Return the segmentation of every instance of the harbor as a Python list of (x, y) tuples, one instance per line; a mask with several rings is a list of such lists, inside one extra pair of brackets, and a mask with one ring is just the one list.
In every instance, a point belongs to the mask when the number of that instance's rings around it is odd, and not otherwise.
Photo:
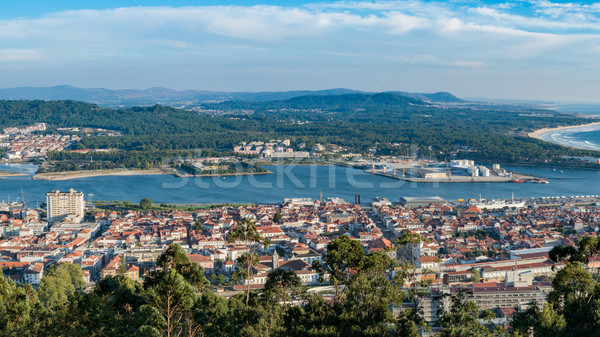
[(476, 183), (480, 182), (499, 183), (507, 183), (505, 182), (518, 183), (528, 182), (535, 183), (549, 183), (546, 178), (523, 174), (511, 171), (501, 168), (499, 164), (493, 164), (491, 169), (481, 165), (477, 165), (473, 160), (453, 160), (449, 162), (413, 161), (409, 161), (401, 163), (370, 163), (370, 168), (365, 170), (365, 172), (390, 178), (420, 183)]

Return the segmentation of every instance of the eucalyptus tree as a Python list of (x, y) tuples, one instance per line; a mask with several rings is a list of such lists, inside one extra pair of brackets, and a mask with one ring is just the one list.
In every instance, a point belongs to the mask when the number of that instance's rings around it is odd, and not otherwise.
[(412, 285), (412, 295), (415, 307), (418, 307), (418, 296), (417, 289), (418, 283), (416, 271), (416, 265), (417, 267), (416, 259), (418, 258), (415, 254), (415, 248), (421, 244), (427, 242), (427, 239), (422, 237), (420, 234), (408, 231), (405, 231), (401, 236), (396, 239), (395, 244), (410, 249), (410, 262), (403, 264), (399, 279), (403, 279), (408, 278)]
[(268, 246), (269, 241), (263, 237), (258, 231), (256, 225), (252, 219), (246, 218), (238, 222), (227, 234), (227, 241), (232, 243), (237, 241), (241, 241), (251, 246), (249, 252), (238, 258), (238, 263), (245, 266), (245, 271), (237, 273), (238, 278), (242, 278), (246, 280), (246, 307), (248, 307), (250, 292), (250, 284), (248, 281), (251, 276), (252, 267), (258, 265), (258, 255), (251, 250), (257, 245), (261, 245)]
[(353, 240), (344, 235), (333, 240), (327, 245), (326, 268), (321, 271), (329, 273), (329, 281), (334, 285), (336, 300), (337, 301), (342, 299), (343, 295), (340, 289), (340, 285), (349, 283), (352, 271), (356, 271), (361, 267), (362, 261), (365, 256), (364, 250), (357, 240)]

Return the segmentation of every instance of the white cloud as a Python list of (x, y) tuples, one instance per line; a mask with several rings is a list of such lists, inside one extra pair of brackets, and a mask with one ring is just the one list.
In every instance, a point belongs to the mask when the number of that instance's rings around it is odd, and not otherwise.
[(472, 61), (465, 60), (461, 61), (456, 61), (452, 62), (453, 65), (457, 67), (473, 69), (480, 69), (486, 66), (487, 65), (483, 62), (479, 61)]
[(15, 63), (23, 62), (35, 62), (40, 61), (45, 59), (44, 53), (40, 50), (36, 49), (0, 49), (0, 62), (17, 62)]

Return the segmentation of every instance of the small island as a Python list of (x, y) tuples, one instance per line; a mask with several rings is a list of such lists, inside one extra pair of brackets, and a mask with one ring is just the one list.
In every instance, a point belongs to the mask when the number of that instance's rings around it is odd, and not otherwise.
[(181, 163), (176, 166), (177, 171), (176, 175), (181, 177), (192, 176), (202, 177), (203, 176), (225, 176), (246, 175), (269, 174), (273, 173), (259, 166), (252, 165), (242, 161), (236, 161), (234, 162), (215, 163), (209, 162), (199, 162), (191, 163), (187, 162)]

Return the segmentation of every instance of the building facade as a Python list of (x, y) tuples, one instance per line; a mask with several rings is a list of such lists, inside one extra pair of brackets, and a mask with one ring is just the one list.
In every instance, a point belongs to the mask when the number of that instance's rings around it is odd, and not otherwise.
[(68, 217), (72, 219), (75, 222), (80, 222), (84, 216), (84, 207), (85, 205), (83, 192), (78, 192), (71, 188), (68, 192), (61, 192), (57, 190), (46, 194), (47, 213), (48, 223), (54, 223), (59, 222)]

